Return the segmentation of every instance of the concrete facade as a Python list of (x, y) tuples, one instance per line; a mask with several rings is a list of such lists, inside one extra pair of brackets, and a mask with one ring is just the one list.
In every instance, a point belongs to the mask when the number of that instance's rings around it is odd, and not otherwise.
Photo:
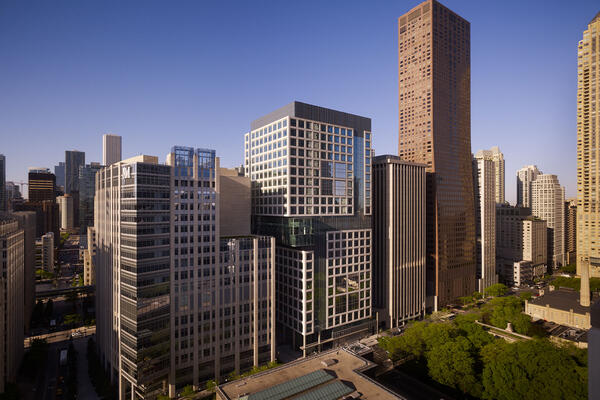
[(75, 225), (74, 199), (74, 197), (68, 194), (64, 194), (66, 195), (56, 197), (56, 199), (59, 206), (60, 220), (60, 230), (70, 230), (74, 229)]
[(548, 230), (548, 261), (555, 269), (566, 264), (566, 259), (564, 247), (565, 239), (564, 212), (565, 190), (560, 184), (556, 175), (544, 174), (540, 174), (532, 183), (532, 215), (546, 221)]
[(20, 229), (17, 220), (2, 215), (0, 219), (0, 393), (4, 392), (6, 383), (15, 382), (24, 352), (24, 326), (24, 272), (25, 259), (24, 248), (24, 231)]
[(477, 289), (481, 294), (488, 287), (499, 282), (496, 270), (496, 206), (497, 190), (496, 186), (497, 180), (496, 167), (494, 161), (490, 158), (482, 155), (479, 151), (473, 160), (473, 179), (474, 183), (476, 222), (476, 255), (477, 267), (476, 271), (477, 281)]
[(103, 151), (102, 165), (106, 166), (110, 166), (114, 163), (121, 161), (122, 157), (122, 137), (118, 135), (108, 134), (104, 134), (102, 139), (103, 143), (102, 147)]
[(55, 262), (54, 258), (54, 254), (55, 240), (53, 232), (48, 232), (36, 241), (36, 267), (49, 272), (53, 272)]
[(95, 230), (93, 226), (88, 226), (87, 231), (87, 247), (84, 251), (83, 259), (84, 263), (84, 285), (91, 285), (95, 284), (95, 266), (94, 261), (96, 254), (97, 243), (96, 240), (96, 234)]
[(532, 208), (532, 183), (541, 173), (538, 168), (534, 165), (529, 165), (524, 167), (517, 171), (517, 206)]
[(494, 166), (494, 176), (495, 198), (495, 203), (505, 203), (505, 162), (504, 157), (498, 146), (494, 146), (489, 150), (479, 150), (475, 155), (475, 159), (482, 159), (491, 160)]
[(525, 302), (525, 313), (531, 316), (534, 320), (539, 319), (554, 322), (558, 324), (586, 330), (591, 328), (591, 320), (590, 307), (580, 305), (579, 298), (580, 296), (578, 292), (570, 289), (558, 289), (554, 290), (551, 286), (549, 292), (539, 297)]
[(19, 228), (24, 230), (24, 308), (24, 316), (25, 332), (28, 333), (30, 329), (31, 318), (35, 302), (35, 272), (36, 262), (35, 257), (36, 235), (36, 216), (35, 212), (29, 211), (11, 212), (10, 217), (18, 220)]
[(221, 191), (220, 200), (220, 207), (222, 211), (220, 214), (220, 222), (221, 236), (244, 235), (249, 235), (251, 232), (251, 179), (242, 175), (235, 169), (219, 168), (219, 175)]
[(402, 161), (398, 156), (384, 155), (373, 158), (373, 307), (379, 314), (379, 327), (385, 329), (397, 327), (412, 319), (423, 317), (425, 313), (426, 295), (425, 291), (426, 279), (426, 226), (425, 222), (426, 194), (426, 179), (425, 166)]
[(470, 23), (435, 0), (428, 0), (415, 7), (398, 19), (399, 89), (399, 155), (403, 160), (427, 165), (428, 179), (428, 204), (427, 221), (428, 227), (427, 290), (434, 303), (427, 307), (436, 310), (462, 296), (471, 295), (476, 289), (476, 231), (471, 156), (470, 89)]

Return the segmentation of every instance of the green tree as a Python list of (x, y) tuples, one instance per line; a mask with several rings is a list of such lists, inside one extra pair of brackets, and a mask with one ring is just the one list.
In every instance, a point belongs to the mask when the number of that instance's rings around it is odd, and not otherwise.
[(463, 296), (458, 299), (460, 303), (464, 306), (465, 306), (472, 303), (473, 301), (473, 297), (471, 296)]
[(474, 292), (472, 296), (474, 300), (479, 300), (483, 298), (483, 294), (481, 292), (477, 291), (475, 292)]
[(505, 295), (508, 291), (508, 287), (503, 284), (500, 283), (492, 285), (484, 290), (485, 295), (491, 297), (496, 297)]
[(468, 393), (476, 397), (480, 397), (482, 390), (481, 382), (478, 382), (476, 370), (476, 360), (474, 356), (474, 346), (467, 338), (460, 336), (452, 340), (434, 346), (426, 354), (427, 364), (431, 378), (440, 383), (460, 390), (464, 393)]
[(194, 395), (196, 393), (192, 385), (186, 385), (183, 389), (181, 393), (182, 396), (185, 397), (190, 397)]
[(206, 390), (209, 391), (215, 391), (216, 388), (218, 384), (219, 383), (215, 380), (209, 380), (206, 384)]
[(530, 301), (533, 295), (531, 292), (523, 292), (519, 294), (519, 298), (523, 301), (527, 300)]

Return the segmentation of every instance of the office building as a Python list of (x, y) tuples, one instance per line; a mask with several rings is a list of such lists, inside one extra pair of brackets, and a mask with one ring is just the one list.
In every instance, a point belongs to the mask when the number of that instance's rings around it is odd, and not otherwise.
[(94, 261), (96, 253), (97, 244), (95, 230), (93, 226), (87, 226), (87, 245), (84, 251), (83, 257), (84, 265), (84, 285), (91, 285), (95, 284), (95, 266)]
[(104, 134), (102, 139), (103, 141), (103, 152), (102, 165), (107, 166), (111, 165), (122, 160), (122, 137), (118, 135), (108, 134)]
[(500, 281), (510, 286), (528, 283), (533, 279), (541, 276), (547, 272), (548, 259), (547, 254), (547, 222), (531, 216), (529, 208), (516, 206), (511, 206), (507, 204), (496, 204), (496, 269)]
[(56, 177), (56, 186), (57, 190), (61, 190), (64, 194), (65, 188), (65, 162), (59, 162), (59, 164), (55, 166), (54, 167), (54, 173)]
[(496, 270), (496, 203), (497, 193), (496, 189), (497, 177), (495, 162), (490, 158), (478, 152), (473, 161), (473, 179), (474, 183), (476, 222), (476, 262), (477, 290), (482, 293), (488, 287), (499, 282)]
[(399, 155), (403, 160), (427, 165), (428, 179), (427, 226), (427, 276), (428, 308), (438, 309), (462, 296), (471, 295), (476, 289), (475, 217), (471, 158), (470, 103), (470, 23), (435, 0), (428, 0), (415, 7), (398, 19), (399, 85)]
[(600, 151), (600, 124), (597, 119), (600, 106), (600, 78), (598, 74), (600, 70), (600, 12), (589, 23), (578, 46), (577, 138), (577, 180), (578, 184), (577, 207), (577, 274), (582, 275), (581, 268), (588, 268), (590, 277), (600, 277), (600, 211), (598, 200), (600, 196), (600, 172), (597, 166), (597, 156)]
[(566, 264), (576, 264), (576, 256), (577, 242), (576, 238), (577, 230), (577, 199), (567, 199), (565, 202), (565, 212), (564, 216), (565, 226), (565, 240), (564, 244), (565, 248), (565, 252)]
[(18, 222), (18, 227), (24, 231), (24, 275), (23, 279), (24, 295), (24, 320), (25, 332), (28, 333), (30, 329), (31, 318), (35, 304), (35, 287), (36, 283), (35, 278), (35, 264), (36, 228), (36, 213), (32, 211), (21, 211), (17, 212), (12, 212), (9, 216)]
[(74, 150), (72, 151), (65, 151), (65, 184), (64, 193), (73, 196), (73, 220), (74, 226), (79, 226), (79, 192), (80, 188), (79, 181), (79, 169), (81, 166), (85, 166), (85, 154), (86, 153)]
[(94, 220), (94, 207), (95, 181), (96, 173), (102, 168), (99, 163), (92, 162), (88, 165), (83, 166), (79, 168), (79, 225), (81, 234), (85, 236), (88, 226), (93, 226)]
[(23, 203), (24, 201), (20, 190), (19, 185), (11, 181), (6, 181), (6, 189), (7, 207), (9, 211), (14, 210), (15, 206)]
[(298, 102), (293, 102), (252, 122), (250, 132), (245, 135), (245, 171), (252, 181), (252, 233), (274, 236), (277, 240), (277, 320), (282, 339), (306, 353), (345, 342), (373, 331), (375, 322), (371, 318), (371, 119)]
[(56, 178), (54, 174), (52, 174), (48, 168), (40, 168), (35, 167), (29, 168), (28, 177), (28, 201), (32, 202), (36, 202), (55, 199), (55, 182)]
[(18, 227), (18, 221), (6, 216), (0, 216), (0, 290), (2, 294), (0, 301), (0, 393), (4, 392), (7, 383), (15, 383), (23, 355), (24, 349), (24, 327), (24, 265), (25, 261), (24, 248), (24, 231)]
[(489, 150), (479, 150), (475, 155), (475, 159), (482, 159), (491, 160), (494, 166), (495, 203), (505, 203), (505, 162), (504, 157), (498, 146), (494, 146)]
[(566, 264), (566, 258), (564, 248), (565, 239), (564, 218), (565, 189), (560, 184), (556, 175), (544, 174), (540, 174), (532, 183), (532, 215), (546, 221), (548, 230), (548, 261), (555, 269)]
[(74, 221), (74, 197), (68, 194), (57, 197), (56, 200), (59, 206), (60, 220), (60, 230), (73, 230), (75, 226)]
[(7, 197), (6, 192), (6, 159), (4, 155), (0, 153), (0, 212), (4, 212), (8, 211)]
[(54, 272), (54, 248), (55, 244), (53, 232), (48, 232), (36, 241), (36, 267), (45, 270), (43, 271)]
[(542, 174), (535, 165), (529, 165), (524, 167), (517, 171), (517, 206), (532, 208), (532, 184), (535, 179), (541, 174)]
[(373, 219), (372, 223), (373, 235), (373, 279), (372, 292), (374, 310), (379, 313), (379, 328), (387, 329), (399, 327), (408, 321), (425, 315), (426, 255), (426, 223), (425, 219), (426, 195), (426, 177), (425, 166), (402, 161), (398, 156), (383, 155), (373, 158)]
[(48, 201), (34, 202), (24, 202), (19, 204), (15, 204), (13, 208), (16, 211), (32, 211), (36, 213), (35, 232), (35, 237), (38, 238), (48, 232), (53, 232), (55, 237), (59, 237), (60, 221), (59, 206), (56, 200)]
[[(218, 160), (212, 150), (174, 147), (167, 157), (167, 165), (161, 165), (155, 156), (138, 156), (112, 164), (98, 172), (96, 183), (95, 216), (96, 254), (93, 258), (96, 274), (97, 302), (105, 306), (97, 310), (97, 336), (101, 357), (106, 368), (119, 386), (120, 397), (144, 399), (167, 393), (173, 397), (186, 385), (201, 387), (209, 380), (222, 379), (231, 372), (239, 373), (275, 359), (274, 325), (275, 257), (274, 239), (262, 236), (220, 236), (220, 192)], [(145, 209), (143, 218), (137, 218), (139, 209)], [(121, 220), (114, 220), (115, 213), (121, 215)]]

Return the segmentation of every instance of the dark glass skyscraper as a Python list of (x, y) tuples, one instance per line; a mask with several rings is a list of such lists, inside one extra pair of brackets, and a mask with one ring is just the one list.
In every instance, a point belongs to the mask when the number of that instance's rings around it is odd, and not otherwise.
[(6, 159), (4, 155), (0, 154), (0, 212), (4, 212), (8, 210), (7, 198), (6, 189)]
[(470, 23), (435, 0), (427, 0), (399, 18), (398, 44), (399, 58), (399, 155), (402, 159), (427, 165), (428, 179), (428, 200), (427, 269), (429, 306), (435, 308), (442, 306), (461, 296), (471, 294), (476, 289), (475, 222), (473, 183), (471, 163), (470, 104)]

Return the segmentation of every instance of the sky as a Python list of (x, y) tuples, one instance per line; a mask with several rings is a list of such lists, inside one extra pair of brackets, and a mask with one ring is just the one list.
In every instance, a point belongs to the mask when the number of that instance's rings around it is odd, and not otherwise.
[[(102, 133), (114, 133), (123, 136), (123, 158), (139, 154), (158, 155), (162, 161), (173, 145), (215, 148), (223, 166), (233, 167), (243, 162), (243, 136), (249, 129), (251, 121), (295, 100), (372, 118), (375, 154), (397, 153), (398, 131), (397, 18), (416, 5), (419, 1), (311, 1), (53, 1), (3, 0), (0, 4), (0, 152), (7, 157), (7, 181), (27, 181), (27, 167), (51, 167), (64, 160), (64, 150), (86, 151), (86, 162), (102, 160)], [(514, 204), (516, 197), (516, 169), (534, 163), (545, 173), (557, 174), (569, 198), (576, 195), (576, 125), (577, 45), (586, 26), (600, 9), (598, 1), (512, 1), (446, 0), (441, 2), (471, 23), (471, 124), (472, 152), (498, 145), (506, 159), (506, 198)]]

